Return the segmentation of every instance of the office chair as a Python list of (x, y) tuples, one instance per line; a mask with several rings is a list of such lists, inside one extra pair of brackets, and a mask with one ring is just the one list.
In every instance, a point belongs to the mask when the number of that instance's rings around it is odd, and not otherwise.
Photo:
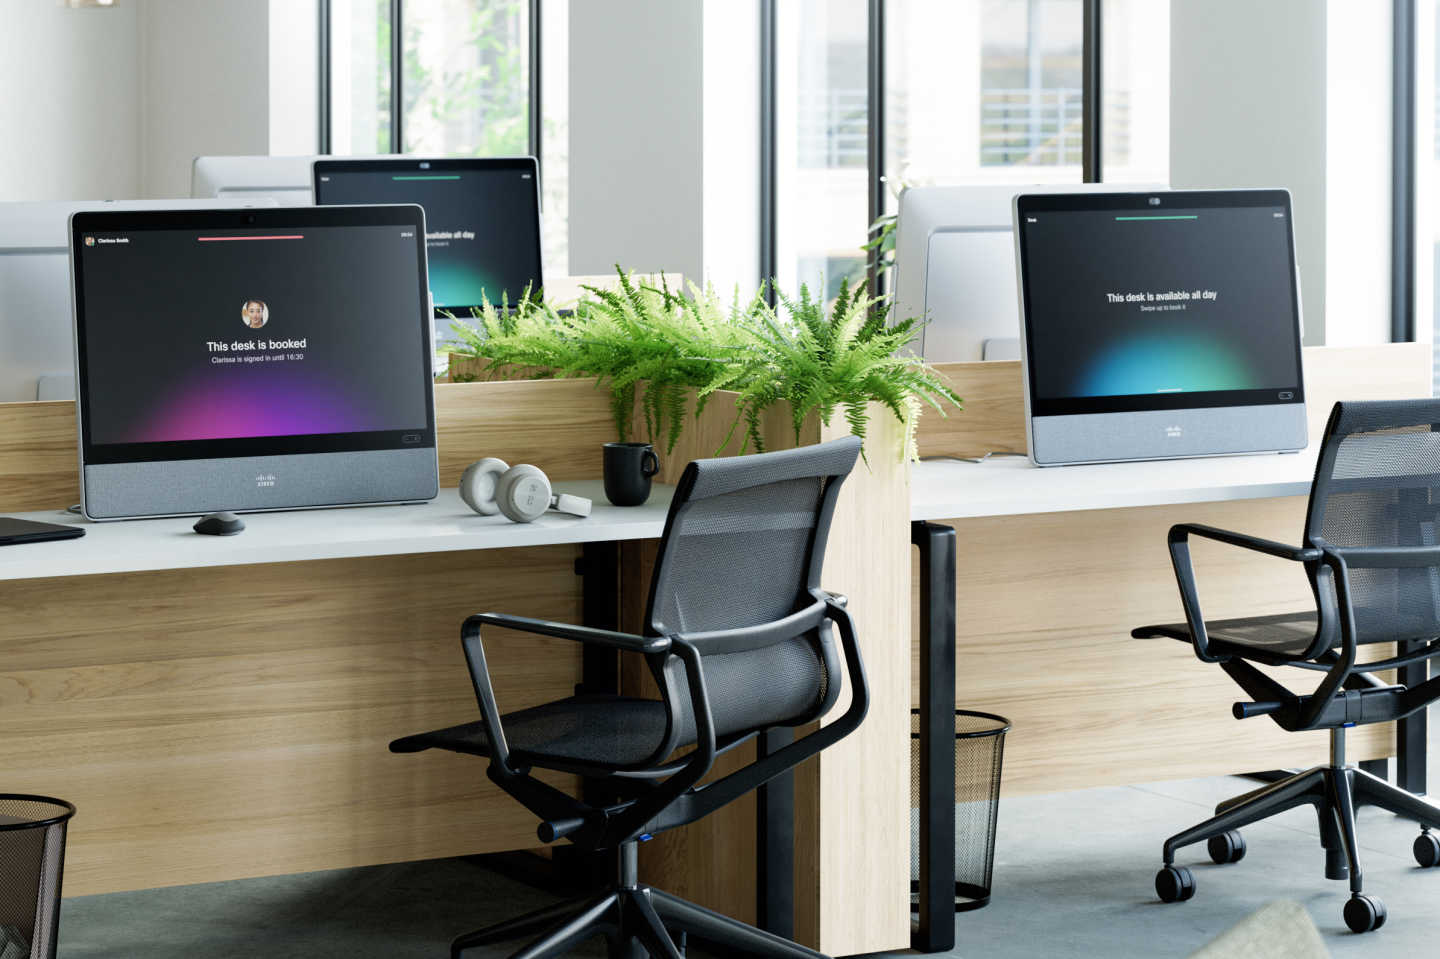
[[(1345, 763), (1345, 729), (1355, 725), (1400, 720), (1440, 698), (1440, 677), (1409, 685), (1387, 683), (1373, 674), (1426, 662), (1440, 653), (1440, 399), (1336, 403), (1323, 438), (1307, 511), (1303, 546), (1296, 547), (1204, 526), (1181, 524), (1170, 528), (1168, 539), (1186, 623), (1140, 627), (1131, 634), (1137, 638), (1168, 637), (1191, 643), (1199, 660), (1218, 664), (1251, 698), (1232, 707), (1236, 719), (1267, 715), (1286, 731), (1330, 730), (1330, 762), (1220, 803), (1213, 818), (1166, 839), (1155, 891), (1165, 903), (1192, 898), (1196, 886), (1189, 868), (1175, 865), (1176, 850), (1205, 840), (1216, 864), (1240, 861), (1247, 849), (1238, 829), (1304, 803), (1316, 807), (1328, 879), (1349, 879), (1351, 895), (1343, 911), (1348, 927), (1358, 933), (1380, 928), (1388, 917), (1382, 901), (1363, 892), (1354, 808), (1371, 804), (1421, 825), (1412, 851), (1421, 867), (1440, 865), (1440, 842), (1430, 830), (1440, 826), (1440, 807)], [(1314, 594), (1315, 610), (1206, 622), (1201, 612), (1187, 542), (1192, 535), (1303, 564)], [(1324, 674), (1312, 692), (1293, 692), (1255, 665), (1302, 668)], [(1357, 649), (1363, 645), (1399, 643), (1395, 655), (1358, 664)]]
[[(859, 727), (868, 707), (868, 688), (846, 600), (819, 588), (827, 535), (840, 485), (855, 463), (861, 442), (852, 437), (814, 446), (749, 456), (695, 461), (687, 466), (674, 494), (652, 577), (642, 636), (491, 613), (472, 615), (462, 627), (462, 642), (483, 719), (394, 741), (390, 750), (407, 753), (434, 747), (489, 757), (488, 777), (542, 819), (537, 834), (545, 844), (564, 838), (587, 850), (618, 850), (618, 879), (612, 888), (589, 900), (562, 904), (459, 937), (452, 945), (452, 958), (472, 947), (543, 933), (514, 957), (528, 959), (558, 955), (583, 939), (603, 933), (611, 956), (679, 957), (673, 934), (698, 937), (731, 952), (780, 957), (819, 957), (819, 953), (642, 884), (637, 879), (637, 841), (695, 821), (818, 753)], [(659, 700), (592, 692), (501, 716), (487, 668), (480, 632), (487, 625), (535, 633), (643, 656), (659, 688)], [(850, 705), (841, 718), (709, 784), (698, 785), (718, 756), (770, 728), (808, 725), (826, 714), (837, 701), (843, 679), (831, 626), (836, 627), (853, 691)], [(581, 775), (584, 797), (606, 796), (606, 803), (572, 796), (531, 775), (536, 768)]]

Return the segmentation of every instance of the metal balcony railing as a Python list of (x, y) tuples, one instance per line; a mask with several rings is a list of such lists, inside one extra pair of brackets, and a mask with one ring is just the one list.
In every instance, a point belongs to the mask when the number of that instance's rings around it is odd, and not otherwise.
[[(1041, 166), (1080, 165), (1083, 136), (1082, 90), (1076, 87), (1049, 88), (982, 88), (978, 156), (982, 166), (1033, 165)], [(798, 102), (797, 163), (801, 169), (858, 168), (866, 166), (868, 109), (865, 89), (839, 88), (802, 93)], [(1129, 154), (1130, 114), (1127, 90), (1110, 92), (1105, 101), (1106, 157), (1110, 163), (1124, 163)], [(889, 152), (904, 157), (906, 97), (898, 95), (887, 98)]]

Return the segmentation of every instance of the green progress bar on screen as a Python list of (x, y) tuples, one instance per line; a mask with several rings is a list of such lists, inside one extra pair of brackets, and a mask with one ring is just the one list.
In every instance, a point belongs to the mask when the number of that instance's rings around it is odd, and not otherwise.
[(394, 175), (391, 180), (398, 181), (448, 180), (461, 180), (461, 175)]
[(1159, 220), (1194, 220), (1198, 219), (1198, 215), (1155, 215), (1151, 216), (1120, 216), (1114, 217), (1118, 221)]

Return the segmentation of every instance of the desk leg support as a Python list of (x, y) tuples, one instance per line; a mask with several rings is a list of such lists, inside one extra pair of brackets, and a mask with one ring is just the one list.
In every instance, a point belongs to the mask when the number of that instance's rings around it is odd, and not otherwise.
[[(795, 860), (795, 793), (794, 774), (792, 770), (772, 779), (757, 790), (757, 927), (793, 941), (795, 900), (794, 870)], [(757, 747), (761, 757), (777, 752), (794, 741), (794, 731), (787, 728), (772, 728), (762, 735)]]
[[(612, 541), (585, 542), (574, 570), (582, 579), (581, 616), (583, 626), (618, 631), (621, 625), (620, 543)], [(585, 885), (592, 889), (603, 889), (613, 878), (619, 862), (615, 853), (583, 853), (569, 844), (557, 844), (553, 851), (553, 861), (560, 875), (585, 876)], [(576, 689), (576, 694), (621, 692), (620, 654), (616, 650), (583, 643), (581, 680)], [(584, 797), (587, 802), (601, 804), (613, 801), (613, 797), (588, 786)]]
[[(611, 541), (583, 543), (581, 556), (576, 563), (576, 573), (582, 577), (582, 623), (588, 627), (616, 631), (620, 630), (620, 543)], [(591, 644), (583, 644), (582, 677), (578, 692), (620, 693), (620, 673), (619, 654), (614, 650)]]
[[(1402, 788), (1412, 793), (1423, 794), (1427, 792), (1427, 753), (1428, 721), (1427, 710), (1422, 710), (1396, 723), (1397, 784)], [(1429, 660), (1423, 660), (1399, 670), (1399, 682), (1408, 687), (1413, 687), (1426, 681), (1429, 675)], [(1424, 643), (1418, 642), (1406, 642), (1401, 644), (1402, 654), (1416, 651)]]
[(948, 951), (954, 947), (955, 842), (955, 793), (954, 712), (956, 705), (955, 631), (956, 625), (956, 560), (955, 531), (952, 527), (916, 521), (912, 526), (912, 542), (919, 550), (920, 653), (919, 796), (919, 865), (918, 924), (912, 933), (912, 948), (924, 952)]

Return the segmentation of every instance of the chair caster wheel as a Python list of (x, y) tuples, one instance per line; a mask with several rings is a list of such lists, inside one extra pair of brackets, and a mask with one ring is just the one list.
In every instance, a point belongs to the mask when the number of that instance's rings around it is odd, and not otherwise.
[(1218, 865), (1236, 863), (1243, 859), (1247, 850), (1245, 840), (1238, 830), (1231, 830), (1211, 838), (1207, 841), (1207, 848), (1212, 861)]
[(1379, 929), (1385, 924), (1387, 913), (1385, 906), (1378, 898), (1362, 894), (1354, 894), (1345, 906), (1343, 915), (1346, 924), (1352, 932), (1359, 934)]
[(1423, 868), (1429, 868), (1440, 865), (1440, 839), (1430, 832), (1424, 832), (1415, 839), (1412, 849), (1414, 857), (1418, 865)]
[(1158, 896), (1164, 903), (1183, 902), (1193, 898), (1196, 886), (1192, 873), (1186, 866), (1166, 865), (1155, 875), (1155, 889)]

